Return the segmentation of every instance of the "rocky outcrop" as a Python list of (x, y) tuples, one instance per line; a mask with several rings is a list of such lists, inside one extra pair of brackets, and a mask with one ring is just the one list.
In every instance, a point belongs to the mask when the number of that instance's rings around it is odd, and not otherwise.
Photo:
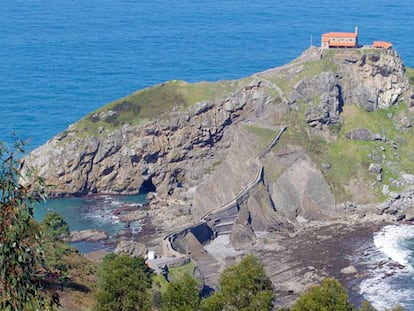
[(409, 88), (408, 80), (405, 75), (405, 68), (397, 54), (394, 50), (382, 51), (367, 49), (359, 53), (360, 51), (345, 53), (334, 59), (338, 67), (337, 75), (341, 82), (342, 97), (345, 103), (355, 103), (359, 105), (367, 111), (373, 111), (379, 109), (388, 108), (397, 102), (397, 100), (407, 95)]
[[(336, 139), (330, 132), (331, 126), (342, 122), (342, 112), (346, 105), (357, 104), (368, 112), (389, 107), (401, 99), (409, 99), (410, 93), (408, 81), (404, 74), (404, 66), (396, 52), (360, 49), (328, 51), (311, 48), (295, 61), (285, 66), (269, 70), (239, 81), (227, 82), (222, 95), (215, 96), (217, 86), (222, 82), (209, 85), (211, 89), (193, 94), (190, 85), (183, 94), (173, 93), (176, 104), (168, 111), (162, 111), (151, 118), (121, 124), (122, 109), (128, 107), (128, 114), (138, 114), (142, 106), (134, 107), (134, 99), (116, 102), (88, 116), (31, 153), (26, 162), (35, 167), (48, 183), (54, 185), (54, 195), (89, 195), (97, 193), (132, 194), (142, 190), (157, 192), (156, 200), (183, 204), (197, 222), (205, 215), (224, 206), (246, 187), (251, 187), (232, 207), (240, 210), (244, 203), (249, 216), (248, 226), (254, 230), (277, 230), (295, 223), (336, 217), (335, 198), (324, 176), (331, 170), (331, 164), (317, 165), (301, 146), (287, 148), (287, 141), (283, 142), (286, 153), (274, 152), (274, 145), (265, 148), (280, 126), (289, 123), (293, 129), (289, 137), (296, 139), (296, 144), (308, 144), (313, 135), (318, 135), (323, 139)], [(385, 136), (373, 133), (368, 129), (361, 128), (350, 131), (347, 137), (364, 141), (385, 141)], [(398, 118), (401, 128), (409, 130), (411, 126), (410, 116), (401, 114)], [(145, 212), (132, 212), (122, 216), (127, 221), (146, 218)], [(258, 171), (263, 175), (253, 188), (250, 183), (256, 179)], [(294, 137), (301, 131), (307, 135), (302, 141)], [(146, 98), (148, 107), (157, 98)], [(158, 88), (170, 87), (166, 92), (174, 87), (167, 83)], [(118, 123), (109, 123), (115, 118)]]
[(108, 238), (108, 234), (105, 231), (101, 230), (87, 229), (89, 230), (73, 231), (70, 234), (69, 241), (72, 242), (88, 241), (91, 242), (103, 240), (105, 240)]
[(125, 125), (120, 129), (110, 132), (104, 131), (96, 135), (81, 138), (69, 129), (32, 152), (30, 156), (30, 163), (39, 169), (39, 173), (55, 186), (54, 190), (56, 194), (86, 194), (101, 193), (124, 194), (137, 193), (142, 186), (154, 188), (161, 194), (178, 196), (182, 192), (197, 184), (204, 177), (205, 173), (216, 161), (220, 161), (220, 152), (232, 143), (233, 135), (233, 122), (241, 117), (245, 110), (254, 109), (254, 102), (266, 103), (271, 100), (260, 85), (260, 81), (255, 80), (233, 93), (220, 102), (201, 102), (194, 105), (186, 112), (177, 110), (164, 114), (142, 126), (132, 127)]
[(123, 215), (119, 216), (119, 220), (123, 222), (127, 222), (136, 221), (144, 219), (148, 216), (148, 211), (136, 210), (135, 211), (131, 211)]
[(372, 134), (369, 130), (364, 128), (359, 128), (361, 129), (356, 129), (349, 132), (345, 134), (345, 137), (349, 139), (352, 139), (366, 141), (371, 140)]
[[(338, 122), (340, 112), (342, 108), (343, 102), (341, 91), (341, 87), (337, 78), (334, 72), (323, 72), (313, 77), (306, 77), (299, 81), (293, 88), (290, 98), (290, 102), (293, 103), (300, 100), (305, 102), (308, 107), (305, 113), (306, 120), (310, 126), (316, 126), (319, 124), (333, 124)], [(318, 101), (314, 102), (316, 97), (320, 97)]]
[(114, 251), (115, 254), (127, 254), (134, 257), (143, 257), (147, 254), (147, 250), (146, 246), (142, 243), (140, 243), (135, 241), (121, 240), (117, 245)]
[(309, 158), (304, 153), (298, 158), (280, 176), (271, 186), (272, 199), (277, 210), (282, 212), (286, 219), (290, 221), (304, 221), (326, 219), (335, 215), (335, 199), (321, 172), (314, 166)]

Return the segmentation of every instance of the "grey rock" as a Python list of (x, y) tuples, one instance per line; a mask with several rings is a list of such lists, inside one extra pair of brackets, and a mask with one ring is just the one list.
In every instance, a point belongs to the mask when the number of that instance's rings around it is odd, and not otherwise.
[(378, 174), (382, 172), (382, 166), (379, 164), (375, 163), (371, 163), (369, 167), (369, 172)]
[(403, 186), (403, 182), (399, 180), (394, 180), (394, 179), (390, 181), (391, 185), (395, 187), (400, 188)]
[(414, 93), (411, 93), (411, 95), (409, 97), (408, 103), (409, 107), (414, 107)]
[(381, 191), (382, 193), (383, 194), (387, 196), (390, 194), (390, 190), (388, 185), (384, 184)]
[(401, 214), (396, 217), (396, 221), (399, 222), (405, 219), (406, 217), (406, 215), (405, 214)]
[(374, 150), (370, 153), (369, 158), (373, 161), (379, 162), (383, 160), (383, 156), (384, 156), (382, 153), (377, 150)]
[(119, 220), (123, 222), (128, 222), (141, 220), (145, 219), (148, 215), (148, 213), (147, 211), (139, 210), (134, 210), (136, 211), (131, 211), (123, 215), (119, 216)]
[(277, 208), (283, 213), (285, 218), (291, 221), (295, 221), (299, 215), (307, 220), (319, 220), (328, 218), (335, 213), (335, 199), (321, 172), (314, 167), (309, 157), (304, 156), (290, 162), (291, 163), (280, 176), (271, 186), (271, 198)]
[(248, 226), (240, 224), (234, 224), (231, 231), (230, 240), (231, 245), (237, 250), (250, 247), (253, 242), (255, 239), (255, 235), (251, 228)]
[(362, 128), (360, 128), (346, 133), (345, 136), (346, 138), (351, 139), (358, 140), (367, 141), (371, 140), (372, 134), (368, 129)]
[(402, 174), (401, 176), (405, 182), (405, 183), (410, 184), (414, 184), (414, 175), (410, 174)]
[(212, 102), (204, 101), (203, 102), (199, 102), (190, 107), (189, 112), (190, 110), (191, 115), (198, 115), (205, 112), (215, 106), (214, 105)]
[(121, 240), (117, 245), (115, 250), (114, 251), (115, 254), (123, 254), (121, 253), (127, 254), (134, 257), (144, 257), (147, 253), (147, 249), (145, 245), (141, 243), (135, 241)]
[(399, 118), (400, 116), (400, 121), (402, 126), (406, 128), (408, 128), (412, 127), (412, 124), (410, 118), (403, 112), (401, 112)]
[(72, 231), (70, 234), (69, 240), (72, 242), (89, 241), (91, 242), (96, 241), (104, 240), (108, 238), (108, 234), (104, 231), (102, 230), (88, 229), (90, 230)]
[(344, 274), (356, 274), (358, 272), (356, 268), (355, 267), (351, 265), (351, 266), (346, 267), (342, 269), (341, 268), (341, 273)]
[(321, 167), (326, 170), (330, 169), (331, 168), (331, 164), (327, 163), (321, 163)]
[(375, 141), (386, 141), (386, 140), (385, 136), (380, 136), (382, 135), (378, 133), (374, 133), (374, 135), (373, 133), (371, 139)]
[(410, 208), (410, 209), (405, 210), (405, 214), (407, 222), (408, 221), (414, 221), (414, 208)]

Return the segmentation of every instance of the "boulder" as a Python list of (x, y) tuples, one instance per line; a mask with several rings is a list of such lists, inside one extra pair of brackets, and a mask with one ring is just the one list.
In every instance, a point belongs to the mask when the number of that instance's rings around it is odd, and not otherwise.
[(108, 234), (104, 231), (103, 230), (87, 229), (89, 230), (76, 231), (72, 231), (70, 235), (69, 239), (71, 242), (90, 241), (90, 242), (104, 240), (108, 238)]
[(371, 163), (369, 167), (369, 172), (377, 174), (380, 174), (382, 171), (382, 166), (380, 164), (372, 163)]
[(351, 266), (346, 267), (342, 269), (341, 268), (341, 273), (344, 274), (353, 274), (357, 273), (357, 269), (355, 267), (351, 265)]
[(372, 140), (377, 141), (386, 141), (386, 137), (381, 135), (380, 133), (374, 133), (371, 138)]
[(408, 128), (412, 127), (412, 124), (410, 119), (406, 114), (405, 112), (401, 112), (399, 116), (401, 125), (406, 128)]
[(372, 133), (367, 129), (363, 128), (359, 128), (346, 133), (345, 136), (346, 138), (351, 139), (358, 140), (367, 141), (371, 140), (372, 136)]
[(123, 222), (130, 222), (144, 219), (148, 216), (148, 212), (146, 211), (140, 210), (136, 210), (127, 213), (123, 215), (119, 216), (119, 220)]
[(146, 255), (147, 254), (147, 250), (146, 246), (142, 243), (137, 242), (135, 241), (125, 240), (121, 240), (117, 245), (115, 250), (114, 251), (115, 254), (123, 254), (121, 253), (127, 254), (134, 257), (142, 257)]
[(231, 234), (230, 237), (230, 243), (233, 248), (237, 250), (247, 248), (252, 245), (256, 237), (254, 233), (251, 228), (247, 225), (239, 224), (234, 224), (232, 228)]
[(414, 208), (410, 208), (410, 209), (405, 210), (405, 216), (407, 217), (405, 217), (407, 221), (414, 221)]
[(320, 220), (329, 218), (335, 215), (335, 198), (330, 188), (321, 172), (306, 154), (297, 158), (291, 163), (271, 186), (271, 198), (279, 213), (283, 213), (286, 220), (295, 221), (299, 215), (307, 220)]
[(410, 174), (402, 174), (401, 176), (406, 183), (409, 184), (414, 184), (414, 175)]

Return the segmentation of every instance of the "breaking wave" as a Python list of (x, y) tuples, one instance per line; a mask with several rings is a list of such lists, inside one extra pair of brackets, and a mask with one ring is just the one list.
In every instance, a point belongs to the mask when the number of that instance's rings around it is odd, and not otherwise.
[(369, 252), (369, 256), (366, 256), (369, 274), (369, 276), (360, 283), (360, 293), (379, 310), (390, 308), (399, 304), (407, 310), (414, 310), (414, 267), (413, 263), (414, 247), (414, 226), (406, 225), (389, 225), (374, 234), (373, 240), (375, 248)]

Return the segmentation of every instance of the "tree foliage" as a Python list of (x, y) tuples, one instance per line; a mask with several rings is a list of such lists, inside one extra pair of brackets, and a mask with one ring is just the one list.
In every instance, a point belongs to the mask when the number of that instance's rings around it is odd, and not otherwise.
[(220, 285), (218, 291), (210, 297), (202, 301), (201, 306), (201, 310), (229, 310), (252, 311), (261, 311), (272, 310), (275, 297), (272, 288), (272, 284), (270, 279), (266, 274), (263, 267), (258, 259), (252, 255), (248, 255), (241, 260), (239, 264), (230, 267), (224, 270), (220, 278)]
[(290, 310), (293, 311), (352, 311), (353, 309), (352, 305), (348, 301), (348, 296), (345, 290), (337, 280), (330, 278), (325, 278), (320, 285), (316, 285), (311, 288), (301, 296), (299, 298)]
[(109, 254), (105, 256), (100, 269), (97, 296), (97, 310), (107, 311), (118, 310), (123, 311), (150, 310), (151, 300), (152, 271), (145, 263), (143, 258), (132, 257), (123, 254), (121, 255)]
[(184, 275), (179, 279), (175, 281), (168, 283), (167, 287), (162, 297), (163, 309), (165, 311), (189, 311), (198, 310), (200, 299), (199, 297), (198, 284), (194, 277), (190, 276), (188, 273), (184, 273)]
[[(52, 307), (53, 301), (48, 299), (42, 290), (45, 284), (53, 279), (53, 275), (45, 265), (42, 246), (42, 238), (39, 226), (33, 219), (33, 203), (44, 197), (44, 182), (30, 170), (23, 167), (25, 163), (18, 158), (24, 153), (23, 143), (17, 141), (10, 151), (4, 144), (0, 145), (0, 252), (0, 309), (5, 310), (25, 310), (29, 308), (46, 309)], [(30, 179), (30, 184), (21, 182)], [(54, 294), (55, 303), (57, 297)]]
[(46, 215), (41, 223), (41, 226), (43, 230), (45, 235), (48, 239), (52, 241), (61, 240), (68, 237), (70, 233), (69, 226), (67, 222), (57, 213), (56, 212), (52, 212), (47, 214)]

